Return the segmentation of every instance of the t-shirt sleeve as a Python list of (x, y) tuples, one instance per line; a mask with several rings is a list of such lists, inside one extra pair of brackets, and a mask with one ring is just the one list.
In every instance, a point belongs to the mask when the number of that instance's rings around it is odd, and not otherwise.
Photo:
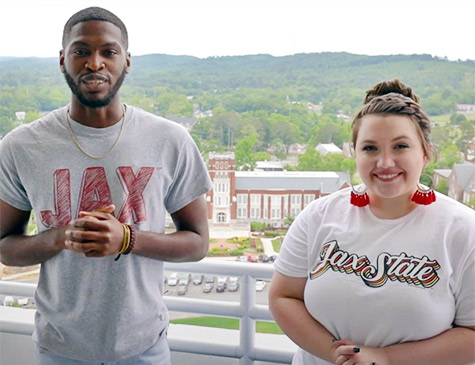
[(455, 293), (455, 298), (456, 310), (454, 323), (459, 326), (475, 326), (475, 248), (470, 252), (464, 265), (464, 268), (461, 274), (460, 285), (458, 289)]
[(201, 155), (195, 143), (188, 132), (183, 132), (182, 147), (178, 156), (175, 172), (173, 177), (173, 181), (169, 189), (165, 198), (165, 205), (168, 212), (173, 213), (177, 211), (208, 191), (212, 188), (212, 183), (208, 171)]
[(277, 259), (274, 264), (275, 270), (285, 275), (292, 277), (306, 277), (308, 274), (308, 226), (311, 214), (310, 205), (298, 215), (287, 232)]
[(7, 135), (0, 143), (0, 199), (12, 206), (20, 210), (26, 211), (30, 211), (32, 208), (25, 190), (22, 183), (16, 167), (15, 155), (13, 152), (13, 146), (12, 144), (15, 140), (11, 133)]

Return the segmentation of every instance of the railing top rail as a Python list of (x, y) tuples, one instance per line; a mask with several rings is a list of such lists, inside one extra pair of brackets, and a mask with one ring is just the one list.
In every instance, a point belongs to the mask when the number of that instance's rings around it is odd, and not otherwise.
[(206, 258), (198, 262), (177, 263), (167, 262), (164, 263), (164, 269), (169, 270), (184, 271), (188, 272), (213, 274), (230, 275), (239, 276), (248, 275), (256, 279), (271, 279), (274, 272), (273, 265), (268, 263), (252, 263), (232, 261), (213, 258)]

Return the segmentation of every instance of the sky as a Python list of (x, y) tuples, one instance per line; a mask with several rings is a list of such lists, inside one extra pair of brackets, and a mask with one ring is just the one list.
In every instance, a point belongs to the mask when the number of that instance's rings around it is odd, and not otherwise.
[(299, 53), (342, 52), (370, 55), (413, 54), (428, 54), (453, 60), (475, 60), (474, 29), (475, 1), (470, 0), (234, 0), (36, 0), (0, 0), (0, 56), (33, 57), (57, 57), (61, 48), (61, 38), (64, 25), (68, 18), (77, 11), (89, 6), (101, 6), (113, 12), (123, 20), (129, 31), (129, 50), (132, 56), (157, 53), (175, 55), (188, 55), (203, 58), (209, 57), (260, 54), (283, 56)]

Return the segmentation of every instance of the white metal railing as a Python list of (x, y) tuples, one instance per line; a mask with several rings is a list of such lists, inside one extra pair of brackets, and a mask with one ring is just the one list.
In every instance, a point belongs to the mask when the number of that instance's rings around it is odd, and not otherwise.
[[(271, 264), (255, 263), (244, 263), (207, 258), (199, 262), (191, 263), (165, 263), (165, 270), (209, 274), (240, 276), (240, 302), (234, 302), (183, 297), (164, 296), (164, 301), (170, 311), (195, 313), (239, 318), (240, 322), (239, 331), (239, 344), (233, 345), (222, 343), (210, 343), (197, 338), (177, 338), (172, 336), (168, 338), (171, 351), (217, 356), (240, 359), (240, 364), (252, 364), (256, 361), (290, 364), (294, 351), (292, 345), (288, 349), (277, 346), (271, 349), (256, 347), (255, 338), (255, 326), (256, 320), (273, 321), (267, 305), (260, 305), (256, 303), (256, 279), (271, 279), (273, 274), (273, 268)], [(33, 297), (36, 288), (36, 284), (0, 281), (0, 293), (7, 295)], [(33, 330), (33, 323), (25, 325), (6, 318), (0, 318), (1, 324), (1, 332), (30, 335)]]

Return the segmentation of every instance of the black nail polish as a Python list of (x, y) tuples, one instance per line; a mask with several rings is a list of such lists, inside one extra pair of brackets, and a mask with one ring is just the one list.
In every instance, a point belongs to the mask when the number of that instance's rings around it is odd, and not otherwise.
[(356, 353), (360, 352), (360, 348), (358, 347), (354, 347), (353, 351)]

